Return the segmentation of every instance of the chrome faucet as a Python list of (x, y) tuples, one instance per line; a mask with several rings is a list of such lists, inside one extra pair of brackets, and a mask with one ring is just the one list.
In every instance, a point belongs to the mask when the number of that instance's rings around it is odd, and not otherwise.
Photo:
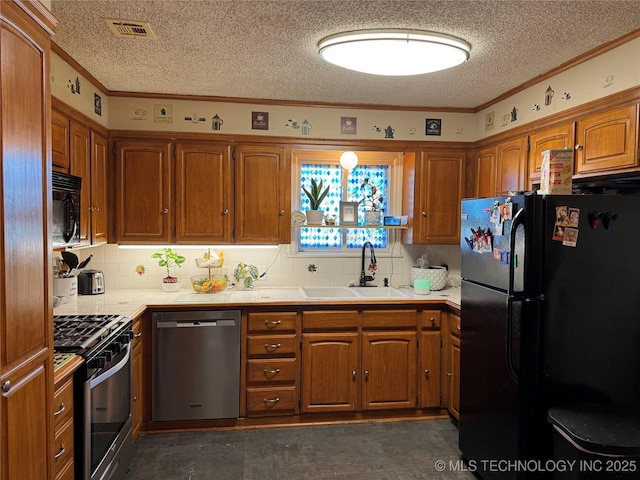
[[(362, 249), (361, 262), (361, 271), (359, 283), (359, 286), (364, 287), (368, 286), (367, 282), (373, 281), (375, 276), (375, 271), (377, 267), (377, 264), (373, 245), (370, 241), (366, 241), (363, 245)], [(370, 249), (370, 262), (369, 269), (372, 273), (372, 275), (366, 275), (365, 268), (365, 250), (368, 245)]]

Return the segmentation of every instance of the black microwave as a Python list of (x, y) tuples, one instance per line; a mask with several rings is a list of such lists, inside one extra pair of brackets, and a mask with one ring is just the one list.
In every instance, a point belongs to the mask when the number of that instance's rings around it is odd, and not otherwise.
[(54, 171), (52, 174), (52, 239), (54, 248), (66, 247), (80, 244), (81, 198), (81, 190), (82, 178), (75, 176)]

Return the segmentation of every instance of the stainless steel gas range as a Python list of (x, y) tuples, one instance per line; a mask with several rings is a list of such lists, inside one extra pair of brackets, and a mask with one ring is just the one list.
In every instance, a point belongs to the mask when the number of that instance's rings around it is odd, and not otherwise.
[(77, 406), (75, 421), (76, 466), (83, 480), (99, 480), (103, 479), (118, 480), (123, 478), (130, 462), (132, 449), (131, 432), (131, 359), (132, 319), (120, 315), (54, 315), (54, 348), (56, 352), (72, 352), (82, 356), (86, 362), (74, 373), (74, 401)]

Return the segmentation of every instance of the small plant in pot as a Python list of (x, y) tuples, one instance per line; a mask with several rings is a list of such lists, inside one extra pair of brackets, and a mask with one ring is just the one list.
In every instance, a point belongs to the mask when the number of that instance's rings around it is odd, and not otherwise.
[(171, 248), (165, 248), (160, 252), (152, 253), (152, 258), (158, 259), (158, 266), (167, 268), (167, 276), (163, 278), (162, 288), (166, 291), (176, 291), (180, 289), (180, 283), (178, 277), (172, 276), (170, 270), (172, 267), (176, 267), (180, 268), (182, 264), (186, 261), (186, 257), (173, 252)]
[(383, 207), (384, 198), (381, 195), (377, 187), (371, 183), (370, 178), (365, 178), (360, 187), (363, 196), (359, 201), (364, 207), (365, 224), (370, 225), (380, 224)]
[(236, 282), (236, 287), (240, 290), (249, 289), (253, 288), (253, 282), (259, 278), (259, 272), (257, 267), (253, 265), (241, 262), (234, 268), (233, 275)]
[(322, 179), (318, 183), (315, 179), (311, 179), (311, 185), (310, 189), (306, 188), (303, 184), (302, 188), (310, 203), (310, 210), (306, 211), (307, 223), (311, 225), (321, 225), (325, 213), (320, 209), (320, 205), (327, 195), (330, 189), (330, 185), (325, 188)]

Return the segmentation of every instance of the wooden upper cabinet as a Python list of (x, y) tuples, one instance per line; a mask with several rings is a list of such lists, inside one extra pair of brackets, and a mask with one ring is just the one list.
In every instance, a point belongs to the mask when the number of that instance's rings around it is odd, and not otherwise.
[(91, 179), (91, 161), (90, 132), (89, 128), (72, 120), (70, 123), (70, 150), (71, 154), (70, 171), (71, 174), (82, 178), (82, 184), (80, 202), (80, 239), (82, 245), (90, 245)]
[(539, 179), (541, 174), (542, 152), (548, 150), (573, 149), (575, 137), (575, 123), (571, 122), (565, 124), (557, 125), (537, 131), (529, 136), (530, 147), (528, 161), (529, 180)]
[(106, 138), (92, 130), (90, 138), (91, 151), (90, 198), (90, 237), (92, 245), (103, 244), (108, 242), (108, 216), (109, 210), (107, 184), (108, 160), (108, 150)]
[(460, 224), (460, 204), (462, 196), (463, 178), (463, 168), (466, 152), (454, 150), (423, 150), (417, 156), (405, 154), (403, 173), (403, 213), (410, 216), (410, 228), (403, 232), (403, 242), (418, 244), (422, 243), (455, 244), (459, 242)]
[(160, 140), (124, 140), (116, 142), (116, 241), (124, 243), (170, 243), (173, 238), (173, 210), (172, 187), (173, 183), (171, 142)]
[(69, 144), (70, 132), (70, 121), (66, 116), (52, 109), (51, 116), (52, 126), (51, 130), (52, 136), (52, 161), (53, 165), (59, 167), (63, 171), (68, 171), (70, 164), (70, 148)]
[(616, 108), (600, 113), (585, 116), (577, 122), (575, 169), (576, 174), (607, 171), (638, 167), (638, 104), (634, 104)]
[(526, 180), (527, 172), (526, 168), (527, 158), (527, 136), (521, 138), (498, 144), (497, 148), (496, 169), (496, 181), (495, 190), (497, 195), (502, 194), (511, 190), (524, 190), (526, 185)]
[(182, 243), (232, 243), (232, 191), (229, 146), (207, 142), (177, 143), (176, 151), (176, 241)]
[(241, 145), (234, 147), (235, 177), (235, 243), (260, 244), (290, 243), (291, 235), (291, 165), (285, 148), (276, 146)]
[(495, 182), (496, 184), (496, 148), (494, 145), (493, 147), (485, 148), (477, 152), (476, 197), (494, 197), (496, 194)]

